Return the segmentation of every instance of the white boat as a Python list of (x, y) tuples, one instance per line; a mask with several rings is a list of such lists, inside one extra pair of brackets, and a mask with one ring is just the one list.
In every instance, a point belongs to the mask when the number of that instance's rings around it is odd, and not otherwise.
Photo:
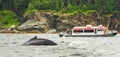
[(117, 35), (117, 31), (112, 30), (108, 30), (108, 28), (104, 26), (101, 25), (97, 26), (88, 25), (86, 26), (73, 27), (72, 29), (66, 30), (68, 31), (64, 33), (60, 33), (59, 36), (62, 37), (62, 36), (69, 37), (94, 37), (105, 36), (105, 37), (109, 36), (113, 36)]

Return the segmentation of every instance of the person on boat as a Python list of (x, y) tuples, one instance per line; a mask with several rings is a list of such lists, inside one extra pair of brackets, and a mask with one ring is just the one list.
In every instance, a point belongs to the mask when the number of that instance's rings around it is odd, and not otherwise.
[(106, 27), (104, 32), (105, 34), (108, 33), (109, 29), (108, 31), (108, 27)]

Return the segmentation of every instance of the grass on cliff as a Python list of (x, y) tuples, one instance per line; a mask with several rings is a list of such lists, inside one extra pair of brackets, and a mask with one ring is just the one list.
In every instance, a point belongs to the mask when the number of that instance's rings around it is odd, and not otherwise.
[(4, 11), (0, 11), (0, 26), (5, 27), (3, 28), (8, 28), (12, 25), (13, 25), (17, 26), (19, 23), (18, 17), (17, 16), (14, 12), (7, 10), (2, 10)]

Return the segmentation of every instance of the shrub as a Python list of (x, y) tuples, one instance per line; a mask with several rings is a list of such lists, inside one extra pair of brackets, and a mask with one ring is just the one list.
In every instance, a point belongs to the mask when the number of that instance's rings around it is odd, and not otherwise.
[(8, 28), (12, 25), (13, 25), (17, 26), (19, 23), (18, 17), (17, 16), (14, 12), (7, 10), (2, 10), (4, 11), (0, 11), (0, 25), (4, 27), (4, 28)]

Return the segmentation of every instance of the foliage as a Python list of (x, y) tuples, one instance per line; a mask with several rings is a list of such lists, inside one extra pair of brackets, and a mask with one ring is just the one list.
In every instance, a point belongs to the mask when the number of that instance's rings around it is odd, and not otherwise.
[(77, 11), (78, 12), (88, 12), (89, 10), (92, 11), (90, 10), (95, 10), (100, 14), (105, 14), (114, 13), (114, 11), (118, 10), (119, 12), (120, 9), (117, 7), (120, 7), (118, 4), (119, 0), (115, 1), (117, 0), (32, 0), (29, 4), (28, 10), (29, 9), (35, 10), (33, 9), (40, 10), (55, 10), (57, 12), (68, 13), (72, 13)]
[(21, 17), (23, 16), (21, 15), (25, 13), (23, 12), (27, 9), (29, 2), (32, 0), (0, 0), (0, 10), (10, 10), (16, 13), (18, 17), (22, 18)]
[(84, 12), (80, 12), (84, 15), (87, 16), (89, 13), (96, 12), (96, 10), (88, 10)]
[(6, 28), (8, 28), (12, 25), (18, 25), (19, 23), (17, 15), (13, 12), (8, 10), (2, 10), (4, 11), (0, 11), (0, 25), (1, 25)]
[(25, 16), (31, 13), (37, 12), (37, 10), (26, 10), (25, 15)]
[[(120, 19), (118, 12), (120, 11), (120, 7), (119, 3), (120, 5), (120, 0), (0, 0), (0, 10), (10, 10), (16, 13), (18, 18), (18, 19), (22, 18), (23, 14), (28, 13), (30, 13), (28, 12), (33, 10), (42, 11), (48, 11), (46, 10), (51, 11), (61, 14), (65, 13), (68, 14), (74, 14), (78, 13), (76, 14), (80, 13), (84, 15), (86, 15), (90, 12), (95, 12), (100, 16), (98, 17), (102, 17), (102, 15), (112, 14), (119, 19)], [(5, 18), (9, 18), (12, 17), (10, 18), (14, 17), (9, 14), (7, 16), (7, 17), (6, 16), (1, 18)], [(0, 14), (2, 15), (1, 12)]]
[(14, 11), (19, 16), (25, 13), (26, 10), (50, 10), (58, 12), (71, 13), (76, 12), (80, 13), (78, 12), (85, 12), (91, 10), (89, 11), (94, 10), (96, 10), (100, 15), (104, 14), (108, 14), (113, 13), (116, 11), (120, 11), (120, 6), (119, 4), (120, 0), (0, 0), (0, 10), (8, 9)]

